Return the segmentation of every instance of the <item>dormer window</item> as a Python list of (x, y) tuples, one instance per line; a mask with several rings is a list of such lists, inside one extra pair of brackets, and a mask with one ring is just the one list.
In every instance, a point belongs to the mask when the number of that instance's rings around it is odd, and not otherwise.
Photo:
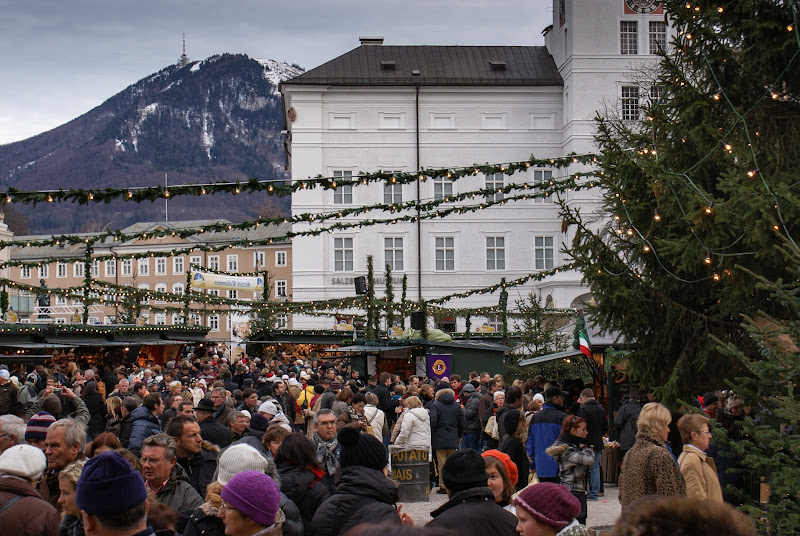
[(491, 60), (493, 61), (489, 61), (490, 66), (493, 71), (505, 71), (507, 68), (507, 64), (505, 61), (497, 60)]
[(380, 65), (382, 70), (395, 70), (396, 68), (396, 62), (394, 61), (380, 61)]

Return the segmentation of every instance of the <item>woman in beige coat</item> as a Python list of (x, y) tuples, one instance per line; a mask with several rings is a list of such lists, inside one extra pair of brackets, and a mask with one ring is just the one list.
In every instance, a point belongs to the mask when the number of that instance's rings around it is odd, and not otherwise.
[(684, 445), (678, 461), (680, 469), (686, 483), (687, 495), (691, 499), (721, 503), (723, 502), (721, 487), (714, 460), (705, 453), (710, 444), (711, 434), (708, 417), (700, 414), (683, 415), (677, 423)]

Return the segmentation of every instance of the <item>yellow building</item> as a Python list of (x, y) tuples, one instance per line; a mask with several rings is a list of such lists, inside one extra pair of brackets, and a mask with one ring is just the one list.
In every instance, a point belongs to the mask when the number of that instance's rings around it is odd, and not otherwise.
[[(195, 220), (170, 222), (140, 222), (123, 229), (120, 233), (141, 237), (129, 240), (118, 240), (108, 237), (94, 244), (92, 252), (91, 274), (101, 287), (103, 281), (119, 286), (176, 295), (176, 301), (153, 296), (142, 302), (136, 321), (154, 325), (183, 324), (183, 303), (179, 297), (184, 295), (190, 265), (205, 270), (244, 274), (268, 271), (269, 299), (282, 302), (290, 297), (292, 270), (292, 243), (285, 237), (292, 225), (261, 226), (248, 230), (208, 231), (181, 238), (181, 231), (219, 224), (228, 225), (227, 220)], [(46, 285), (50, 289), (75, 289), (80, 295), (85, 283), (86, 245), (82, 243), (47, 246), (17, 246), (6, 248), (12, 264), (18, 260), (37, 265), (11, 266), (6, 270), (11, 281), (34, 286)], [(53, 293), (49, 297), (11, 288), (9, 292), (10, 303), (20, 322), (76, 323), (84, 312), (80, 298)], [(230, 306), (196, 303), (191, 306), (190, 324), (209, 326), (208, 340), (230, 341), (246, 337), (247, 305)], [(113, 324), (121, 322), (130, 309), (111, 286), (105, 289), (94, 286), (91, 298), (104, 298), (110, 303), (89, 305), (88, 324)], [(204, 289), (193, 292), (247, 301), (264, 299), (262, 292)], [(16, 236), (13, 240), (39, 241), (50, 240), (51, 236)], [(278, 327), (291, 328), (291, 316), (279, 315)], [(76, 236), (93, 239), (102, 233), (85, 233)], [(165, 236), (146, 236), (166, 230)], [(263, 245), (256, 245), (272, 238), (277, 241)], [(250, 240), (257, 244), (241, 244)]]

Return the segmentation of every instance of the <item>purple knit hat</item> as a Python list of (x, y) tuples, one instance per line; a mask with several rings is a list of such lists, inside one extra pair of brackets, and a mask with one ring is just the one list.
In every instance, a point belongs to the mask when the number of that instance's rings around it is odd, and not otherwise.
[(572, 495), (568, 488), (564, 485), (546, 482), (542, 482), (525, 488), (514, 499), (514, 505), (522, 509), (539, 521), (558, 531), (566, 527), (581, 512), (581, 505), (578, 499)]
[(221, 498), (242, 514), (263, 526), (268, 527), (274, 524), (276, 514), (279, 506), (280, 492), (278, 485), (268, 476), (262, 472), (254, 471), (245, 471), (237, 474), (225, 484), (220, 494)]

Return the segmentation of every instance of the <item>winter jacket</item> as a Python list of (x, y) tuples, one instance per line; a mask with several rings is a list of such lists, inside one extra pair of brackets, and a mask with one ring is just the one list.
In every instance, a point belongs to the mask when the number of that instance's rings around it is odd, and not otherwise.
[(202, 439), (211, 443), (223, 449), (231, 444), (232, 440), (229, 429), (216, 421), (212, 416), (199, 423)]
[(500, 439), (504, 438), (507, 434), (505, 430), (504, 423), (504, 417), (507, 412), (512, 409), (510, 406), (504, 405), (496, 409), (495, 414), (498, 430), (499, 437)]
[(183, 469), (187, 475), (190, 483), (202, 498), (205, 496), (207, 486), (216, 479), (214, 477), (216, 472), (220, 450), (217, 446), (209, 442), (203, 441), (200, 452), (191, 457), (177, 458), (177, 462)]
[[(61, 396), (62, 406), (62, 410), (69, 407), (67, 401), (71, 400), (75, 408), (75, 411), (64, 416), (71, 418), (76, 421), (88, 425), (91, 416), (86, 405), (82, 399), (79, 396), (71, 397)], [(26, 412), (27, 420), (37, 413), (42, 411), (42, 405), (45, 399), (40, 394), (38, 399)], [(55, 416), (58, 419), (63, 417), (61, 416)]]
[(302, 468), (296, 465), (282, 463), (277, 466), (280, 479), (280, 490), (297, 505), (304, 527), (304, 531), (307, 536), (312, 536), (312, 520), (315, 513), (322, 503), (330, 497), (330, 492), (318, 476), (308, 468)]
[(528, 485), (529, 465), (529, 461), (527, 457), (523, 443), (514, 435), (507, 435), (500, 443), (498, 450), (508, 455), (517, 467), (518, 473), (518, 479), (515, 485), (515, 489), (519, 491)]
[(343, 401), (339, 400), (335, 400), (332, 404), (332, 410), (337, 418), (337, 419), (343, 414), (347, 414), (349, 407), (347, 403)]
[(117, 434), (122, 446), (127, 449), (129, 444), (132, 430), (131, 414), (129, 413), (118, 421), (109, 424), (106, 431), (111, 431)]
[(0, 507), (17, 496), (22, 497), (0, 514), (0, 526), (3, 534), (18, 536), (58, 536), (60, 519), (56, 509), (45, 501), (32, 485), (26, 481), (12, 476), (1, 476), (0, 481)]
[(219, 423), (227, 428), (229, 424), (228, 420), (231, 413), (235, 411), (233, 407), (229, 406), (226, 402), (221, 405), (214, 413), (214, 419)]
[(130, 440), (127, 448), (138, 457), (140, 455), (144, 439), (157, 434), (161, 433), (160, 421), (155, 415), (144, 406), (140, 406), (131, 412), (130, 420), (132, 424)]
[(0, 385), (0, 415), (7, 414), (12, 404), (18, 400), (18, 390), (12, 381), (7, 381), (4, 385)]
[(25, 381), (27, 382), (20, 387), (17, 397), (17, 401), (21, 403), (27, 410), (35, 402), (38, 400), (38, 393), (35, 385), (33, 382)]
[(203, 499), (192, 486), (180, 465), (176, 464), (173, 469), (166, 484), (156, 495), (157, 500), (179, 512), (196, 509), (203, 504)]
[(107, 413), (107, 409), (105, 403), (101, 394), (98, 392), (91, 395), (88, 395), (84, 401), (90, 414), (90, 418), (87, 427), (89, 433), (91, 437), (95, 437), (100, 434), (105, 430), (105, 416)]
[(464, 433), (480, 433), (482, 431), (479, 413), (479, 407), (482, 396), (479, 391), (474, 391), (468, 395), (467, 402), (464, 409), (465, 415), (465, 428)]
[(678, 463), (686, 484), (687, 496), (691, 499), (719, 503), (723, 502), (721, 485), (714, 460), (699, 449), (688, 445), (684, 445)]
[(427, 411), (422, 408), (413, 408), (405, 411), (402, 422), (400, 431), (396, 439), (394, 444), (405, 449), (419, 449), (429, 452), (431, 448), (431, 433), (430, 418)]
[(392, 403), (392, 395), (389, 389), (384, 385), (377, 385), (373, 392), (377, 396), (379, 401), (377, 405), (377, 408), (384, 412), (389, 423), (395, 420)]
[(642, 408), (641, 404), (636, 400), (630, 400), (621, 406), (617, 413), (614, 423), (619, 435), (620, 448), (624, 451), (630, 450), (635, 443), (638, 429), (637, 424), (639, 414)]
[(641, 430), (636, 437), (636, 442), (623, 459), (619, 481), (619, 499), (623, 509), (636, 500), (647, 495), (676, 496), (682, 497), (686, 495), (686, 484), (677, 464), (668, 450), (665, 443), (659, 436)]
[(481, 423), (485, 423), (487, 419), (487, 414), (493, 406), (494, 402), (493, 395), (488, 393), (483, 395), (482, 395), (479, 401), (479, 407), (478, 411), (479, 417)]
[(396, 506), (398, 499), (398, 486), (380, 471), (360, 466), (349, 466), (342, 469), (339, 483), (333, 495), (320, 505), (313, 517), (312, 524), (312, 535), (317, 536), (334, 536), (346, 533), (350, 528), (363, 523), (381, 523), (399, 525), (400, 519)]
[(382, 442), (384, 437), (389, 433), (387, 420), (385, 414), (375, 406), (367, 404), (364, 408), (364, 415), (368, 423), (372, 428), (374, 436)]
[(433, 520), (429, 521), (426, 526), (453, 530), (461, 536), (511, 536), (516, 534), (517, 517), (497, 504), (491, 490), (486, 487), (478, 487), (465, 490), (452, 494), (448, 501), (430, 514)]
[(268, 423), (267, 427), (274, 425), (279, 425), (281, 426), (291, 433), (293, 430), (293, 426), (288, 417), (284, 413), (279, 411), (279, 413), (272, 418)]
[(465, 428), (465, 421), (464, 412), (460, 405), (456, 403), (453, 393), (445, 391), (440, 394), (432, 406), (430, 411), (431, 445), (434, 450), (457, 449)]
[(587, 441), (593, 448), (595, 452), (602, 451), (604, 447), (603, 436), (608, 430), (608, 422), (605, 409), (593, 398), (589, 398), (576, 415), (583, 417), (586, 422), (588, 434)]
[(595, 461), (595, 452), (589, 444), (562, 438), (546, 450), (547, 454), (553, 457), (559, 465), (559, 473), (560, 483), (568, 487), (571, 492), (587, 492), (590, 471)]
[(561, 432), (561, 425), (566, 415), (563, 411), (550, 404), (545, 403), (541, 410), (534, 415), (529, 428), (526, 446), (526, 453), (531, 460), (530, 469), (536, 471), (537, 477), (552, 478), (557, 476), (559, 472), (558, 463), (546, 453), (546, 449), (553, 445), (559, 437)]

